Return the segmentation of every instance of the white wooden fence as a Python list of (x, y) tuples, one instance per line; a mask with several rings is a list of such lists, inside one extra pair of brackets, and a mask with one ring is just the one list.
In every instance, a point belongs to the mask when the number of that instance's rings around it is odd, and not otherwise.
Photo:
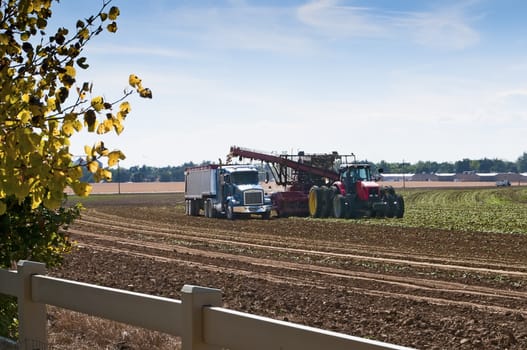
[(264, 350), (275, 349), (287, 350), (302, 349), (360, 350), (409, 349), (404, 347), (276, 320), (222, 308), (221, 290), (188, 285), (182, 287), (182, 301), (78, 282), (46, 276), (45, 264), (28, 261), (19, 261), (16, 271), (0, 269), (0, 293), (18, 297), (19, 329), (19, 348), (24, 349), (26, 344), (46, 344), (47, 338), (46, 305), (52, 305), (67, 309), (181, 337), (183, 350), (242, 349)]

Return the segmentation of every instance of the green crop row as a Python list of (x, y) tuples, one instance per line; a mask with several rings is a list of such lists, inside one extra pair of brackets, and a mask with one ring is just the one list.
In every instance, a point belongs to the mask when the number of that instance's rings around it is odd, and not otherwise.
[(507, 233), (527, 233), (527, 188), (521, 187), (511, 188), (477, 189), (409, 189), (398, 192), (403, 195), (405, 202), (405, 214), (403, 219), (388, 219), (364, 220), (365, 223), (407, 227), (425, 227), (452, 230)]

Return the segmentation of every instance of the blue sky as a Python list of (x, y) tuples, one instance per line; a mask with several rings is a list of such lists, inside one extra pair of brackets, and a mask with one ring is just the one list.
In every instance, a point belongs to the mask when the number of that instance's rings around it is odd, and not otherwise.
[[(121, 11), (116, 34), (103, 33), (90, 43), (85, 52), (90, 68), (77, 79), (93, 81), (97, 91), (109, 99), (116, 98), (126, 85), (129, 73), (136, 73), (153, 92), (153, 100), (131, 98), (132, 110), (120, 137), (103, 137), (109, 147), (123, 150), (127, 157), (122, 166), (144, 165), (160, 166), (224, 159), (231, 144), (271, 152), (303, 150), (307, 153), (354, 152), (360, 159), (415, 162), (420, 160), (455, 161), (464, 158), (478, 159), (485, 157), (515, 161), (527, 148), (527, 25), (525, 21), (527, 2), (520, 0), (448, 0), (434, 1), (392, 0), (234, 1), (113, 0)], [(64, 0), (54, 8), (54, 20), (73, 30), (76, 19), (95, 13), (102, 1), (82, 1)], [(87, 134), (74, 137), (71, 151), (81, 153), (84, 146), (102, 138), (98, 135)]]

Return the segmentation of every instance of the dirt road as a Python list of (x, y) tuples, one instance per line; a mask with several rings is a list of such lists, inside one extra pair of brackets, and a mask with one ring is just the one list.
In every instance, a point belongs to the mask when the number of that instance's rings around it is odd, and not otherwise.
[(52, 271), (52, 275), (113, 287), (177, 298), (183, 284), (194, 284), (222, 289), (225, 307), (359, 336), (422, 349), (526, 349), (527, 343), (527, 236), (473, 233), (360, 225), (352, 221), (314, 220), (306, 218), (237, 220), (233, 221), (184, 216), (180, 195), (165, 194), (161, 195), (125, 195), (91, 204), (81, 220), (70, 229), (71, 237), (78, 242), (78, 247), (60, 270)]

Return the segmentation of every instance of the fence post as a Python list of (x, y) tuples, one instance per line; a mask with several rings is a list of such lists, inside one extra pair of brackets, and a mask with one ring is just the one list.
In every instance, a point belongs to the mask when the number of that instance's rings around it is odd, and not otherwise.
[(213, 346), (205, 344), (203, 340), (203, 325), (202, 310), (204, 306), (222, 306), (222, 295), (221, 290), (190, 285), (184, 285), (182, 289), (182, 315), (183, 331), (181, 335), (182, 339), (182, 350), (205, 350), (220, 349), (220, 347)]
[(22, 260), (17, 263), (17, 268), (20, 279), (20, 293), (18, 297), (19, 338), (20, 349), (23, 349), (30, 345), (32, 349), (38, 349), (40, 344), (45, 345), (47, 342), (47, 325), (46, 304), (32, 302), (32, 293), (31, 276), (37, 274), (46, 274), (45, 264), (26, 260)]

